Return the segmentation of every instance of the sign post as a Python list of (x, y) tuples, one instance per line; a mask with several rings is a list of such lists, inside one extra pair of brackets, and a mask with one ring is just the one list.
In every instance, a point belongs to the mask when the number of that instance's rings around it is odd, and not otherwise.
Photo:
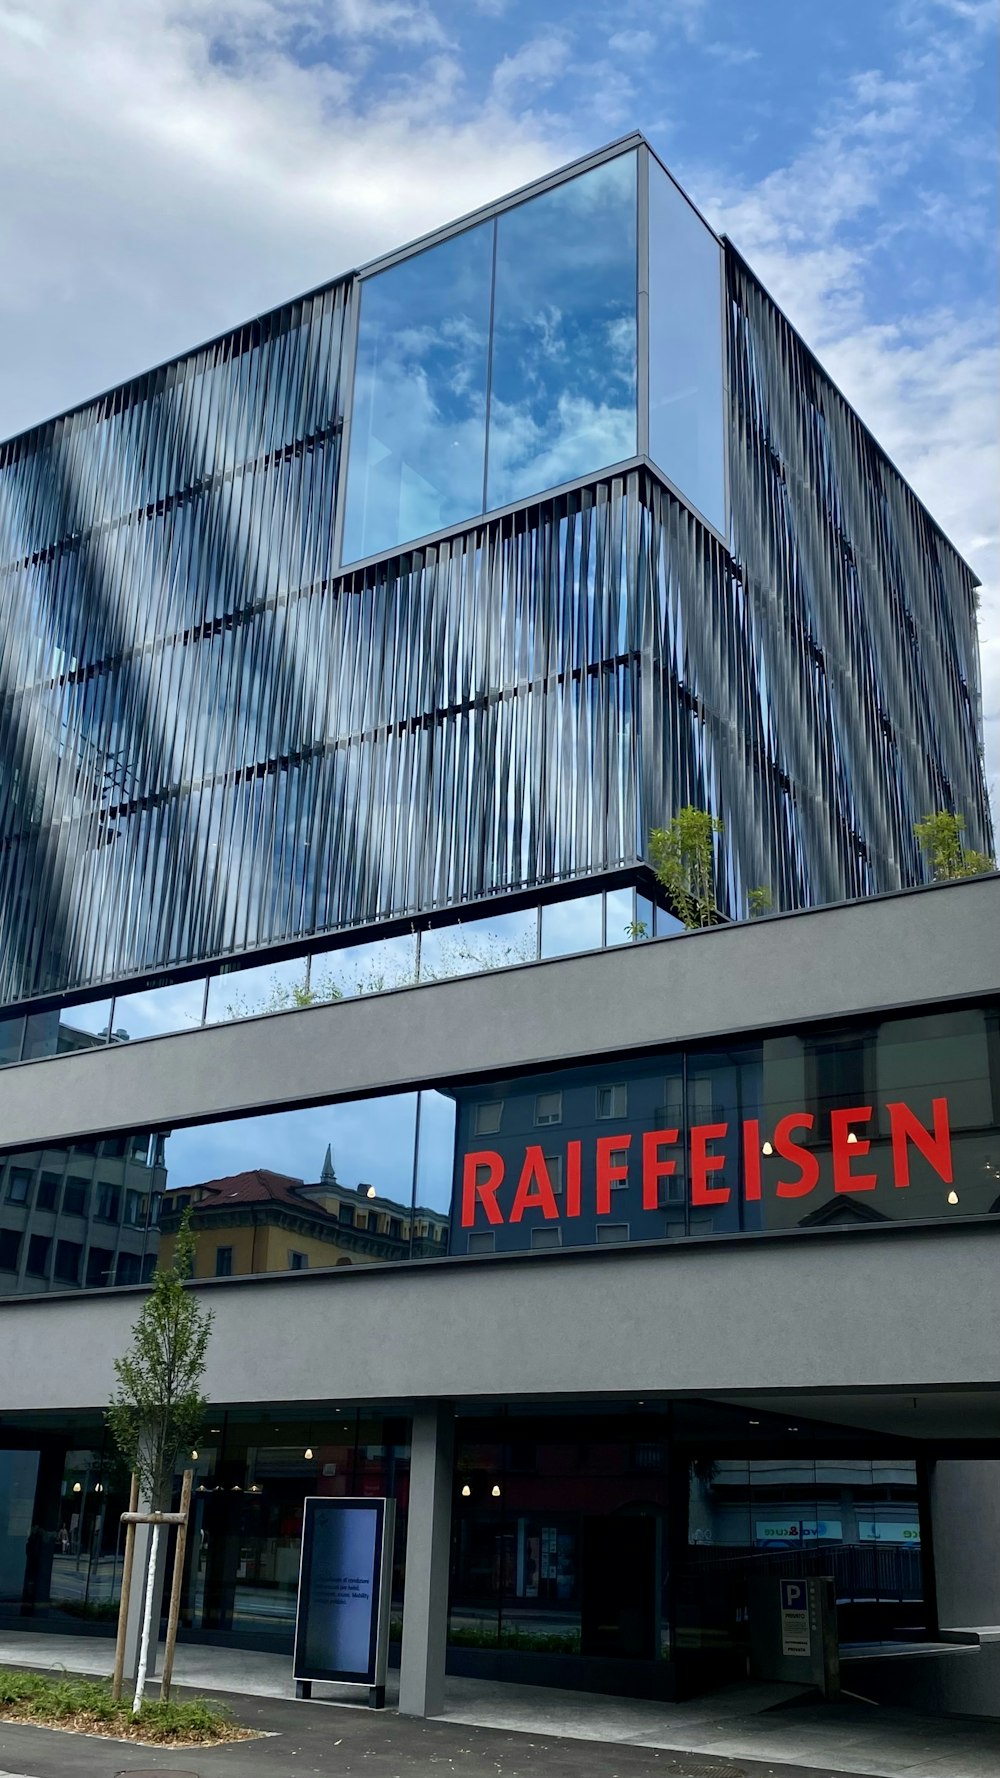
[(751, 1579), (749, 1591), (750, 1619), (750, 1676), (755, 1679), (796, 1682), (817, 1687), (826, 1698), (839, 1695), (839, 1656), (834, 1583), (830, 1577), (781, 1578), (766, 1576)]
[(313, 1682), (367, 1685), (371, 1707), (384, 1707), (388, 1650), (395, 1501), (383, 1498), (331, 1498), (319, 1496), (305, 1498), (293, 1664), (296, 1697), (309, 1699)]

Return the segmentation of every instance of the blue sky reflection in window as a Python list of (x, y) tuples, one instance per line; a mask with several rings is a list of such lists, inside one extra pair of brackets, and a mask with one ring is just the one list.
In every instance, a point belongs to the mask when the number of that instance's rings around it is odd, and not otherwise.
[[(628, 152), (376, 274), (363, 284), (352, 419), (343, 558), (346, 563), (386, 550), (624, 459), (636, 450), (636, 155)], [(490, 303), (495, 250), (495, 295)]]

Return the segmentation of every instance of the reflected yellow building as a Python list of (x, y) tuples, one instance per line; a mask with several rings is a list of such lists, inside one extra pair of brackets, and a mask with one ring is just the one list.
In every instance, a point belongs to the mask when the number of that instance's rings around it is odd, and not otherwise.
[(319, 1180), (314, 1184), (261, 1167), (165, 1194), (161, 1219), (161, 1263), (170, 1265), (181, 1216), (190, 1207), (195, 1248), (195, 1277), (202, 1278), (374, 1263), (441, 1254), (447, 1251), (448, 1217), (420, 1207), (415, 1212), (364, 1181), (351, 1188), (338, 1183), (329, 1147)]

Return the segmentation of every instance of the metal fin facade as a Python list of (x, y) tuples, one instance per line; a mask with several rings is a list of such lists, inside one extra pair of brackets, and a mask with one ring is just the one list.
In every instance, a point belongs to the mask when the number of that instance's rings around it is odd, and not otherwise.
[(934, 809), (951, 809), (965, 816), (968, 844), (982, 851), (991, 848), (991, 825), (982, 763), (975, 578), (736, 252), (726, 244), (730, 391), (730, 483), (734, 564), (746, 598), (748, 643), (768, 757), (781, 782), (790, 786), (788, 863), (793, 876), (782, 897), (804, 905), (919, 883), (924, 876), (912, 824)]
[(334, 554), (352, 281), (334, 284), (0, 449), (0, 1005), (72, 992), (639, 864), (649, 829), (688, 802), (716, 809), (727, 826), (719, 857), (723, 906), (741, 916), (748, 886), (768, 884), (779, 907), (841, 898), (921, 879), (911, 823), (936, 806), (962, 810), (972, 845), (990, 843), (979, 743), (973, 578), (739, 259), (727, 248), (732, 554), (644, 462), (355, 572), (338, 573)]

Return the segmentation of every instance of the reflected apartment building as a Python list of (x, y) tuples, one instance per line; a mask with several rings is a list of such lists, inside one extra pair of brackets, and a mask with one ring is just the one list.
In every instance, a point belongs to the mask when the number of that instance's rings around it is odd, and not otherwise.
[[(717, 236), (640, 136), (631, 136), (0, 445), (0, 1339), (0, 1616), (9, 1626), (109, 1628), (120, 1584), (121, 1476), (101, 1414), (151, 1270), (191, 1209), (197, 1291), (214, 1312), (182, 1611), (186, 1637), (290, 1651), (304, 1495), (392, 1493), (398, 1504), (393, 1586), (402, 1709), (433, 1714), (449, 1671), (671, 1698), (746, 1676), (755, 1577), (832, 1576), (843, 1651), (865, 1696), (934, 1695), (942, 1708), (995, 1711), (1000, 1646), (978, 1632), (998, 1620), (995, 1248), (1000, 1215), (1000, 878), (930, 885), (913, 824), (940, 808), (961, 816), (970, 849), (992, 845), (982, 760), (975, 577), (733, 245)], [(714, 926), (687, 932), (650, 865), (650, 832), (689, 804), (716, 814)]]

